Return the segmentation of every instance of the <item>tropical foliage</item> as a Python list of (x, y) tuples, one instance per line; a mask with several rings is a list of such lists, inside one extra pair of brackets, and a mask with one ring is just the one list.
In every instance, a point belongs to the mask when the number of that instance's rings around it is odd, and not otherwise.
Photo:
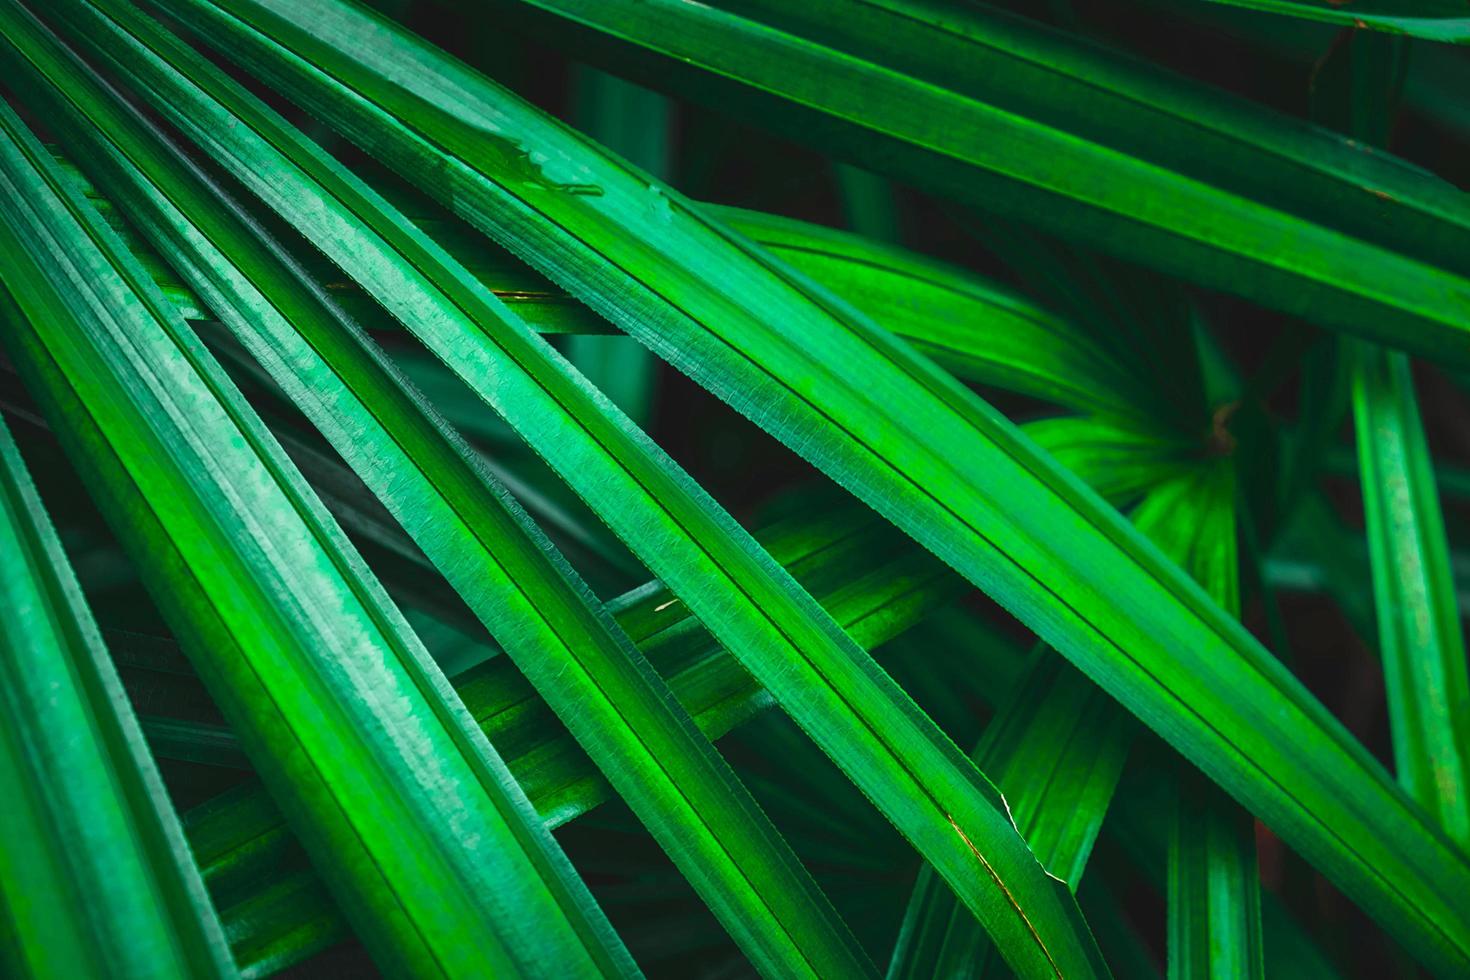
[(1461, 626), (1470, 286), (1470, 62), (1470, 12), (1449, 0), (1060, 0), (992, 6), (969, 0), (138, 0), (0, 0), (0, 789), (0, 964), (13, 976), (585, 976), (1194, 977), (1470, 976), (1470, 683)]

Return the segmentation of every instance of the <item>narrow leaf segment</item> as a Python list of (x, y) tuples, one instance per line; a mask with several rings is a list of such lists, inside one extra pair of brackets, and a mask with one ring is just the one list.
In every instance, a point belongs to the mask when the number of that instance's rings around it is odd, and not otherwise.
[[(1273, 656), (1120, 517), (963, 386), (833, 297), (706, 216), (699, 207), (623, 164), (490, 81), (359, 7), (334, 0), (169, 0), (168, 7), (238, 59), (486, 231), (794, 448), (1009, 608), (1321, 869), (1435, 968), (1451, 974), (1470, 968), (1470, 863), (1387, 778), (1381, 767)], [(802, 659), (825, 684), (790, 684), (791, 654), (781, 655), (783, 682), (766, 685), (856, 777), (858, 767), (827, 722), (839, 675), (850, 654)], [(921, 792), (922, 833), (896, 797), (867, 788), (952, 882), (974, 887), (974, 855), (946, 822), (962, 814)], [(286, 213), (297, 213), (283, 197), (275, 171), (228, 149), (248, 126), (228, 131), (191, 120), (183, 98), (161, 97), (157, 105), (223, 158)], [(674, 547), (652, 549), (645, 531), (645, 558), (763, 679), (772, 680), (764, 642), (736, 642), (725, 618), (670, 560)], [(869, 718), (840, 732), (893, 733), (888, 750), (917, 750), (929, 737), (898, 738), (891, 692), (870, 702), (855, 689), (837, 696)], [(811, 622), (763, 572), (740, 576), (767, 624)], [(757, 568), (709, 535), (696, 536), (726, 571)], [(1437, 235), (1402, 247), (1436, 250), (1463, 231), (1446, 223)], [(1027, 947), (1026, 921), (1012, 915), (1006, 953)], [(931, 764), (900, 766), (907, 776), (955, 770), (923, 749)], [(1384, 281), (1405, 285), (1415, 277), (1386, 268)], [(995, 930), (995, 905), (971, 905)], [(1034, 943), (1032, 967), (1044, 973), (1052, 967)], [(949, 843), (946, 861), (924, 843)], [(1305, 240), (1294, 254), (1320, 254)], [(1448, 293), (1428, 285), (1419, 299)]]
[[(0, 421), (0, 800), (0, 967), (7, 976), (45, 978), (160, 977), (230, 977), (236, 974), (225, 936), (81, 590), (8, 429)], [(3, 123), (15, 122), (5, 109)]]
[(571, 867), (411, 631), (242, 398), (90, 205), (67, 186), (44, 149), (7, 108), (0, 108), (0, 268), (11, 297), (0, 337), (73, 461), (93, 485), (119, 536), (149, 573), (151, 591), (366, 943), (386, 969), (426, 976), (493, 972), (627, 976), (637, 970)]

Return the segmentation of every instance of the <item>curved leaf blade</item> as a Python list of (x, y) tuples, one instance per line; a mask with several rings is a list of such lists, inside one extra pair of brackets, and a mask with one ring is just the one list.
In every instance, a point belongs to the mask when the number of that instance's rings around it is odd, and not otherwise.
[[(381, 21), (344, 4), (173, 0), (167, 6), (210, 30), (210, 38), (472, 221), (814, 462), (1008, 607), (1335, 880), (1434, 967), (1451, 973), (1470, 966), (1470, 914), (1458, 897), (1470, 889), (1470, 863), (1385, 776), (1380, 766), (1274, 657), (1122, 520), (972, 393), (841, 303), (703, 215), (698, 206), (648, 180), (487, 80)], [(536, 155), (530, 175), (517, 152)]]
[[(294, 846), (277, 810), (257, 788), (229, 793), (186, 814), (186, 829), (210, 888), (232, 928), (232, 943), (243, 967), (254, 968), (251, 950), (268, 949), (273, 960), (289, 966), (340, 936), (341, 928), (309, 929), (311, 922), (338, 924), (339, 916), (320, 887), (300, 884), (311, 872), (293, 866)], [(839, 508), (812, 522), (803, 517), (762, 532), (761, 541), (815, 595), (856, 641), (870, 648), (907, 629), (957, 592), (961, 585), (948, 570), (872, 515)], [(610, 787), (514, 668), (499, 657), (456, 678), (456, 687), (466, 706), (494, 744), (507, 745), (507, 764), (549, 828), (558, 827), (614, 797)], [(771, 704), (771, 697), (659, 582), (651, 582), (610, 602), (609, 609), (664, 676), (704, 733), (714, 740)]]
[[(519, 431), (744, 664), (966, 899), (1019, 973), (1051, 977), (1059, 970), (1080, 976), (1106, 973), (1073, 898), (1049, 878), (1016, 832), (992, 786), (878, 666), (691, 479), (455, 263), (395, 210), (205, 61), (127, 5), (107, 3), (107, 19), (94, 6), (66, 5), (63, 11), (88, 25), (66, 35), (123, 73), (144, 72), (155, 89), (154, 104), (277, 210), (289, 216)], [(167, 52), (167, 65), (152, 46)]]
[[(976, 763), (995, 777), (1027, 839), (1049, 870), (1076, 891), (1109, 806), (1136, 728), (1119, 706), (1059, 655), (1043, 646), (1036, 653), (1015, 694), (990, 724), (975, 751)], [(1160, 477), (1132, 515), (1136, 526), (1196, 577), (1222, 589), (1234, 582), (1234, 487), (1226, 464), (1204, 462), (1191, 472)], [(993, 949), (940, 882), (922, 870), (905, 914), (887, 973), (888, 980), (940, 976), (959, 978), (994, 976)], [(1106, 467), (1093, 467), (1088, 474), (1105, 478)]]
[[(1128, 393), (1148, 387), (1146, 380), (1120, 366), (1114, 357), (1066, 319), (1001, 284), (905, 249), (784, 216), (706, 203), (709, 213), (843, 298), (961, 378), (1022, 393), (1082, 411), (1125, 416), (1146, 414)], [(608, 323), (505, 251), (447, 222), (425, 218), (417, 223), (532, 328), (542, 333), (593, 334), (609, 332)], [(118, 230), (186, 320), (208, 318), (207, 304), (125, 225)], [(77, 172), (76, 179), (90, 197), (110, 214), (114, 205)], [(337, 297), (355, 308), (362, 291), (354, 284), (338, 284)], [(309, 269), (315, 279), (325, 279), (328, 272)]]
[(706, 5), (667, 0), (514, 0), (563, 41), (624, 65), (651, 85), (710, 100), (788, 134), (983, 209), (1004, 214), (1190, 280), (1399, 347), (1470, 365), (1470, 206), (1464, 193), (1387, 154), (980, 3), (946, 4), (936, 0), (728, 0)]
[(364, 334), (309, 284), (236, 204), (141, 118), (130, 114), (34, 24), (0, 18), (21, 77), (105, 186), (257, 358), (411, 535), (568, 727), (762, 972), (774, 975), (863, 975), (872, 966), (770, 822), (633, 645), (515, 503), (477, 464), (468, 447), (439, 422)]
[(888, 330), (909, 340), (914, 347), (961, 378), (1020, 392), (1086, 412), (1129, 416), (1141, 412), (1128, 393), (1146, 385), (1079, 329), (1061, 317), (1005, 287), (915, 253), (793, 219), (735, 208), (705, 205), (707, 212), (856, 307)]
[(300, 834), (323, 860), (323, 869), (375, 955), (395, 968), (426, 974), (496, 969), (630, 975), (638, 971), (560, 852), (411, 633), (242, 401), (95, 212), (63, 184), (49, 157), (8, 108), (0, 108), (0, 243), (6, 285), (14, 300), (3, 333), (10, 355), (112, 517), (117, 532), (150, 570), (154, 593)]
[(7, 923), (0, 954), (7, 975), (19, 977), (190, 976), (230, 977), (236, 974), (225, 936), (81, 590), (8, 429), (0, 422), (0, 747), (0, 840), (0, 911)]

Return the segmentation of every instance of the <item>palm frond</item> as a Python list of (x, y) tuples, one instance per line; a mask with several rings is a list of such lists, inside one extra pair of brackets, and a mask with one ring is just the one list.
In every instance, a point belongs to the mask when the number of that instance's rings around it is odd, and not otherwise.
[(0, 700), (0, 780), (14, 802), (0, 817), (0, 963), (17, 976), (866, 976), (917, 977), (1382, 976), (1416, 963), (1440, 977), (1470, 973), (1467, 662), (1463, 639), (1470, 351), (1470, 124), (1462, 105), (1467, 17), (1446, 0), (997, 1), (777, 0), (0, 0)]

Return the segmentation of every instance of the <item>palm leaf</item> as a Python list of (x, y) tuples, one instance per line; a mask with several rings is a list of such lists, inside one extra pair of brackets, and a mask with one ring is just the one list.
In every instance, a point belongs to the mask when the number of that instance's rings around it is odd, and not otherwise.
[[(671, 106), (665, 97), (593, 69), (584, 69), (578, 79), (578, 115), (586, 132), (662, 179), (669, 177)], [(569, 361), (592, 383), (639, 425), (645, 424), (650, 416), (656, 360), (641, 347), (620, 337), (578, 336), (570, 340), (566, 349)]]
[(538, 825), (503, 765), (458, 707), (441, 675), (251, 412), (90, 206), (66, 186), (43, 149), (8, 108), (0, 112), (0, 168), (6, 187), (0, 207), (0, 243), (11, 297), (4, 332), (7, 349), (77, 463), (99, 486), (119, 533), (148, 564), (156, 595), (292, 821), (319, 856), (338, 896), (382, 961), (416, 972), (457, 971), (489, 962), (508, 970), (545, 968), (622, 975), (637, 971), (557, 846)]
[[(1028, 841), (1051, 872), (1076, 890), (1106, 813), (1135, 730), (1129, 718), (1093, 684), (1053, 652), (1043, 648), (1034, 654), (1031, 668), (1006, 708), (989, 726), (975, 753), (978, 765), (994, 775)], [(1134, 514), (1135, 525), (1202, 581), (1209, 582), (1226, 599), (1234, 578), (1234, 484), (1227, 467), (1216, 464), (1199, 472), (1163, 478), (1146, 495)], [(940, 882), (921, 871), (888, 968), (888, 978), (985, 976), (992, 967), (992, 949)], [(1209, 921), (1190, 917), (1183, 922)]]
[[(635, 975), (856, 975), (893, 947), (891, 975), (1348, 976), (1401, 970), (1404, 952), (1444, 977), (1470, 972), (1466, 680), (1456, 542), (1470, 529), (1458, 501), (1470, 362), (1470, 199), (1454, 187), (1466, 149), (1459, 46), (1468, 17), (1442, 0), (1128, 0), (1022, 8), (943, 0), (497, 0), (0, 0), (0, 201), (0, 403), (60, 532), (54, 534), (6, 429), (0, 436), (0, 593), (10, 666), (0, 776), (17, 802), (0, 855), (0, 954), (9, 972), (150, 975), (392, 974)], [(1366, 532), (1333, 513), (1361, 485)]]
[[(289, 965), (344, 935), (338, 914), (303, 863), (279, 812), (260, 789), (248, 786), (186, 814), (188, 835), (211, 891), (232, 928), (232, 943), (243, 969)], [(762, 543), (816, 596), (855, 640), (871, 648), (908, 628), (957, 591), (958, 583), (942, 566), (865, 512), (838, 509), (819, 519), (794, 518), (762, 533)], [(456, 687), (467, 708), (494, 744), (506, 746), (507, 764), (549, 828), (559, 827), (614, 797), (611, 788), (526, 682), (503, 658), (497, 658), (456, 678)], [(609, 603), (621, 626), (638, 642), (704, 733), (716, 739), (770, 705), (771, 698), (660, 583), (652, 582)], [(270, 960), (252, 961), (250, 950), (267, 949)], [(331, 928), (306, 928), (314, 922)]]
[(1398, 780), (1459, 842), (1470, 841), (1470, 693), (1459, 611), (1434, 476), (1418, 411), (1408, 360), (1405, 356), (1360, 343), (1353, 352), (1353, 400), (1380, 647), (1383, 661)]
[(476, 467), (468, 449), (430, 416), (365, 335), (274, 257), (230, 198), (215, 190), (158, 136), (151, 134), (37, 31), (12, 21), (5, 33), (68, 101), (39, 96), (118, 200), (124, 200), (158, 247), (185, 275), (394, 514), (574, 733), (752, 957), (772, 973), (861, 974), (866, 960), (775, 831), (629, 642), (501, 488)]
[(734, 231), (758, 243), (795, 270), (817, 281), (959, 377), (1030, 395), (1080, 411), (1119, 416), (1138, 416), (1141, 407), (1131, 393), (1150, 390), (1150, 383), (1068, 320), (1006, 287), (906, 250), (787, 218), (734, 208), (707, 206), (708, 212)]
[[(1132, 730), (1131, 719), (1062, 657), (1043, 647), (1034, 655), (1032, 665), (1003, 712), (986, 728), (986, 736), (975, 752), (976, 763), (996, 779), (1023, 834), (1051, 873), (1075, 888), (1101, 824), (1125, 757)], [(887, 973), (887, 978), (980, 977), (996, 969), (994, 947), (941, 880), (923, 869), (911, 897)]]
[[(1353, 344), (1349, 354), (1354, 415), (1380, 643), (1399, 780), (1458, 842), (1470, 841), (1470, 802), (1467, 778), (1470, 768), (1470, 687), (1446, 539), (1430, 457), (1420, 418), (1408, 358), (1367, 344)], [(1402, 41), (1374, 36), (1358, 39), (1336, 59), (1346, 63), (1330, 91), (1344, 105), (1340, 114), (1353, 134), (1380, 144), (1389, 142), (1408, 53)]]
[[(779, 215), (716, 205), (705, 205), (722, 222), (845, 299), (959, 377), (1004, 388), (1075, 409), (1117, 416), (1138, 416), (1142, 407), (1129, 394), (1149, 391), (1150, 378), (1140, 377), (1068, 320), (1005, 285), (910, 251)], [(608, 323), (512, 256), (442, 219), (422, 218), (415, 221), (528, 325), (542, 334), (607, 334)], [(127, 243), (186, 320), (206, 319), (211, 315), (204, 300), (178, 278), (153, 248), (135, 235)], [(362, 293), (355, 283), (334, 283), (333, 296), (364, 319), (372, 313), (358, 310)], [(116, 208), (78, 171), (77, 184), (111, 215)], [(444, 405), (434, 404), (458, 424), (453, 402)], [(317, 281), (329, 279), (329, 270), (308, 267)], [(117, 230), (127, 239), (131, 229), (118, 223)]]
[(518, 0), (531, 22), (604, 62), (613, 61), (657, 87), (674, 89), (968, 204), (1032, 223), (1181, 277), (1438, 358), (1465, 364), (1470, 212), (1462, 192), (1386, 154), (981, 4), (950, 5), (928, 0), (830, 0), (794, 5), (768, 0), (695, 5), (669, 0)]
[(1265, 964), (1253, 820), (1194, 770), (1181, 769), (1178, 775), (1177, 796), (1169, 840), (1168, 897), (1168, 976), (1180, 979), (1233, 977), (1263, 980)]
[[(308, 216), (325, 223), (312, 236), (341, 264), (507, 419), (732, 651), (944, 874), (994, 933), (1019, 971), (1050, 975), (1057, 967), (1087, 973), (1103, 970), (1071, 896), (1047, 877), (1006, 816), (995, 791), (970, 762), (717, 505), (627, 420), (593, 394), (554, 354), (454, 263), (383, 201), (176, 41), (121, 8), (129, 31), (164, 49), (191, 77), (163, 71), (153, 55), (134, 42), (96, 45), (119, 30), (98, 16), (85, 34), (69, 34), (103, 56), (126, 54), (129, 70), (146, 71), (159, 82), (185, 83), (186, 96), (168, 99), (191, 138), (226, 137), (214, 150), (227, 160), (244, 150), (256, 160), (235, 172), (297, 219)], [(207, 115), (227, 112), (192, 83), (201, 82), (231, 102), (235, 127), (206, 124)]]
[(10, 976), (232, 976), (235, 972), (223, 933), (117, 677), (70, 566), (7, 428), (0, 422), (0, 698), (0, 788), (7, 802), (0, 812), (5, 844), (0, 850), (0, 910), (8, 927), (0, 949), (0, 961)]
[[(1453, 972), (1470, 954), (1470, 925), (1457, 898), (1470, 883), (1466, 860), (1387, 779), (1381, 768), (1282, 666), (1122, 520), (968, 391), (842, 304), (708, 219), (691, 203), (618, 162), (500, 88), (368, 13), (340, 3), (230, 5), (170, 4), (251, 67), (403, 171), (458, 210), (802, 453), (1007, 606), (1273, 828), (1429, 962)], [(282, 41), (310, 56), (312, 71)]]
[[(1168, 849), (1167, 882), (1168, 976), (1173, 980), (1234, 977), (1263, 980), (1265, 964), (1253, 818), (1193, 769), (1181, 764), (1176, 772)], [(1142, 525), (1164, 507), (1176, 512), (1176, 520), (1164, 522), (1165, 534), (1184, 537), (1171, 547), (1189, 556), (1189, 567), (1221, 606), (1238, 617), (1240, 604), (1236, 544), (1236, 486), (1232, 467), (1216, 464), (1181, 490), (1176, 483), (1145, 500), (1136, 519)]]

